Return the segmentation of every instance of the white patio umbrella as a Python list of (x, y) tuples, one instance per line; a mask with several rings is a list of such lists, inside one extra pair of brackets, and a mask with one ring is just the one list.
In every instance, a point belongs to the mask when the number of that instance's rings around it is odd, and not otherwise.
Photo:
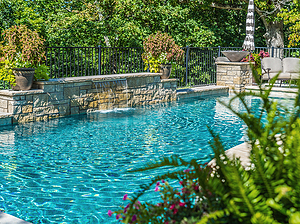
[(247, 14), (246, 23), (246, 37), (244, 41), (243, 46), (242, 46), (244, 50), (250, 51), (254, 51), (255, 50), (254, 37), (255, 24), (254, 11), (254, 0), (249, 0), (248, 10)]

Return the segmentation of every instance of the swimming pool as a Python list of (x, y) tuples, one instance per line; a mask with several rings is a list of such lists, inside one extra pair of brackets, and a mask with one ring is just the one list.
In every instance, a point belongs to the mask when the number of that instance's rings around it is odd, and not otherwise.
[[(124, 194), (131, 194), (139, 189), (139, 185), (155, 176), (158, 171), (145, 173), (129, 173), (125, 171), (142, 166), (146, 163), (158, 159), (163, 156), (178, 155), (186, 159), (198, 158), (209, 162), (212, 152), (207, 142), (211, 139), (206, 126), (212, 127), (214, 131), (220, 133), (227, 149), (243, 142), (243, 133), (245, 129), (242, 122), (216, 100), (229, 101), (227, 96), (200, 98), (152, 106), (102, 113), (96, 112), (84, 115), (52, 120), (48, 122), (41, 122), (5, 127), (1, 127), (0, 138), (0, 208), (4, 208), (6, 213), (34, 223), (115, 223), (114, 217), (107, 217), (107, 210), (118, 210)], [(249, 97), (248, 102), (254, 105), (258, 104), (259, 100)], [(242, 106), (237, 100), (235, 107), (242, 110)]]

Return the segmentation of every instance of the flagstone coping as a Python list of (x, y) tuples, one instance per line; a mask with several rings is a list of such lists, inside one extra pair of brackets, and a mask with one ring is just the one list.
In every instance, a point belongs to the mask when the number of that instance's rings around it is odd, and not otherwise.
[(0, 212), (0, 224), (32, 224), (28, 222), (15, 217), (11, 215), (7, 214), (3, 212)]
[[(296, 88), (278, 87), (273, 87), (270, 94), (270, 97), (288, 98), (292, 98), (292, 99), (296, 97), (298, 93), (298, 89)], [(255, 92), (259, 92), (259, 87), (257, 86), (246, 86), (245, 89), (246, 92), (251, 92), (249, 91)], [(270, 87), (266, 86), (262, 88), (265, 90), (266, 90)]]
[(186, 89), (177, 89), (177, 100), (185, 99), (189, 98), (206, 96), (215, 95), (221, 95), (228, 94), (229, 92), (229, 87), (225, 86), (203, 86), (199, 87), (195, 87)]
[[(239, 158), (241, 162), (241, 163), (244, 167), (248, 167), (252, 164), (250, 162), (250, 158), (251, 146), (247, 143), (245, 142), (230, 149), (225, 152), (226, 155), (230, 158)], [(213, 160), (209, 162), (209, 165), (214, 166), (216, 165), (215, 160), (214, 158)]]

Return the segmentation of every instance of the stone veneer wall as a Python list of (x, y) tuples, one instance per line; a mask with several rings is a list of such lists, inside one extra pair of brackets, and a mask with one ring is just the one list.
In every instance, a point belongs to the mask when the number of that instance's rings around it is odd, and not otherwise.
[(21, 123), (35, 121), (42, 121), (54, 118), (62, 117), (75, 114), (82, 114), (91, 111), (117, 108), (132, 107), (139, 105), (145, 105), (171, 101), (176, 100), (177, 79), (160, 80), (160, 73), (135, 73), (133, 74), (105, 75), (101, 76), (82, 77), (55, 79), (49, 81), (35, 82), (35, 90), (23, 91), (0, 90), (0, 112), (11, 114), (12, 123)]
[(220, 86), (228, 86), (231, 90), (235, 90), (239, 92), (245, 91), (245, 86), (249, 86), (252, 85), (252, 73), (251, 68), (249, 62), (216, 62), (217, 68), (217, 85)]

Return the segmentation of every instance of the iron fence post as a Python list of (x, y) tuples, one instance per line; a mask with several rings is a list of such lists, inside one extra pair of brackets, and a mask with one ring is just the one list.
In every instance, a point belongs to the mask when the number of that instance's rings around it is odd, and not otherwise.
[(98, 75), (101, 75), (101, 45), (99, 45), (98, 48)]
[(218, 46), (218, 57), (222, 56), (221, 55), (221, 48), (222, 47)]
[(190, 46), (185, 47), (187, 48), (186, 53), (186, 76), (185, 83), (186, 81), (185, 85), (189, 84), (188, 83), (188, 61), (189, 57), (188, 59), (189, 55), (189, 52)]
[(271, 53), (271, 57), (274, 57), (274, 46), (272, 46)]

